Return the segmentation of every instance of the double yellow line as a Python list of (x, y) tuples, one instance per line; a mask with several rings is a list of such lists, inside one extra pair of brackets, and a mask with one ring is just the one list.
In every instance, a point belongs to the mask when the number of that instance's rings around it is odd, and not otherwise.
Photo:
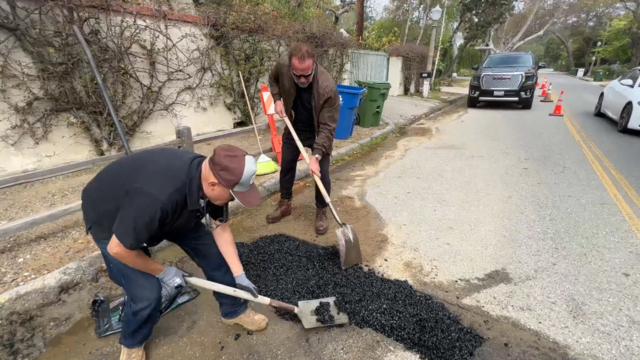
[(630, 184), (624, 177), (605, 156), (585, 133), (572, 116), (565, 111), (563, 118), (566, 125), (581, 148), (611, 197), (616, 204), (623, 215), (638, 238), (640, 238), (640, 220), (623, 196), (618, 190), (614, 182), (609, 176), (600, 163), (601, 162), (640, 211), (640, 197)]

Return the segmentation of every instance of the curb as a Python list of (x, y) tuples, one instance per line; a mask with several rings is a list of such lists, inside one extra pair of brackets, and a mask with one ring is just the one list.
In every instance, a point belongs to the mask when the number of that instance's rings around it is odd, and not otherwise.
[[(66, 331), (77, 321), (86, 315), (86, 311), (78, 311), (78, 309), (88, 309), (88, 304), (74, 305), (76, 301), (87, 301), (99, 287), (98, 275), (104, 270), (101, 253), (97, 251), (85, 257), (18, 287), (0, 294), (0, 336), (4, 341), (0, 346), (0, 359), (5, 355), (28, 359), (34, 358), (44, 350), (46, 342), (54, 336)], [(424, 113), (392, 124), (383, 119), (387, 127), (364, 139), (332, 153), (332, 164), (337, 158), (350, 154), (359, 147), (366, 144), (379, 137), (389, 134), (398, 128), (410, 125), (424, 118), (437, 113), (466, 97), (466, 93), (446, 100)], [(279, 177), (275, 177), (258, 186), (262, 199), (279, 191)], [(303, 163), (297, 167), (295, 181), (309, 177), (307, 165)], [(241, 205), (235, 202), (229, 205), (230, 214), (236, 214), (243, 210)], [(173, 245), (166, 241), (150, 250), (154, 253)], [(18, 326), (32, 333), (26, 337), (14, 328)], [(74, 310), (69, 314), (60, 309), (64, 305)], [(33, 333), (43, 331), (46, 333)]]

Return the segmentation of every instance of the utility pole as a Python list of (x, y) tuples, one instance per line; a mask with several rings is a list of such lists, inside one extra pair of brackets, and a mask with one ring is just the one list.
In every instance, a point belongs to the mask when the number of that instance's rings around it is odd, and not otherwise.
[(358, 42), (362, 42), (363, 38), (363, 31), (364, 25), (363, 21), (364, 13), (364, 1), (366, 0), (357, 0), (357, 16), (356, 33), (356, 37)]

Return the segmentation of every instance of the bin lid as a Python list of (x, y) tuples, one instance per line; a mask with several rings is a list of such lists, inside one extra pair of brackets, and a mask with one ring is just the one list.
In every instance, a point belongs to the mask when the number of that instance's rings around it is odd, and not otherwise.
[(389, 82), (365, 80), (357, 80), (356, 82), (359, 86), (376, 88), (381, 89), (387, 89), (391, 87), (391, 86)]
[(351, 86), (347, 85), (337, 84), (337, 89), (339, 93), (352, 94), (360, 95), (366, 92), (366, 88)]

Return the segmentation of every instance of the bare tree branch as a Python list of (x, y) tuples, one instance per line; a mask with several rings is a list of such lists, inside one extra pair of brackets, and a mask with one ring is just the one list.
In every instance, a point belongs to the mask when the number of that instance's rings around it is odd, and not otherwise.
[(538, 37), (542, 36), (550, 26), (555, 20), (553, 19), (547, 23), (543, 29), (536, 33), (515, 44), (510, 50), (512, 50), (516, 49), (524, 44), (529, 41)]
[[(531, 24), (534, 18), (538, 11), (538, 10), (542, 3), (542, 1), (538, 1), (537, 3), (529, 15), (526, 22), (525, 23), (515, 37), (510, 41), (506, 47), (506, 50), (511, 50), (516, 48), (515, 44), (517, 43), (527, 30)], [(506, 23), (505, 26), (506, 28)]]
[(327, 6), (324, 11), (333, 13), (334, 18), (333, 21), (333, 25), (337, 25), (342, 15), (343, 15), (350, 12), (351, 11), (351, 7), (355, 5), (357, 1), (353, 0), (347, 0), (349, 1), (342, 0), (341, 3), (341, 7), (338, 11), (333, 8)]

